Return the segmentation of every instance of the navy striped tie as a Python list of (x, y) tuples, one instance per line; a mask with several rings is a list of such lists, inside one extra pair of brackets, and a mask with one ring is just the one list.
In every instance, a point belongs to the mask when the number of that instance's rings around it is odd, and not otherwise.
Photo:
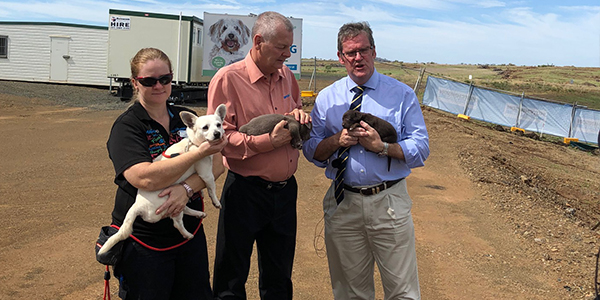
[[(344, 173), (346, 169), (346, 165), (349, 154), (350, 147), (343, 147), (338, 150), (337, 167), (338, 169), (336, 174), (335, 183), (335, 193), (334, 193), (337, 204), (339, 205), (344, 198)], [(352, 90), (355, 94), (350, 106), (350, 110), (356, 110), (360, 111), (361, 106), (363, 97), (364, 87), (362, 86), (355, 86)]]

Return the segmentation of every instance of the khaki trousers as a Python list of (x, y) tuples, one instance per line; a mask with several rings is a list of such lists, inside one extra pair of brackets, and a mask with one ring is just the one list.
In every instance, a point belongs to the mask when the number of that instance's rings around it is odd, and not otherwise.
[(334, 189), (333, 184), (327, 192), (323, 204), (325, 216), (325, 240), (333, 292), (335, 300), (375, 299), (374, 274), (374, 264), (376, 263), (380, 272), (386, 300), (409, 299), (420, 299), (420, 290), (418, 278), (415, 244), (414, 226), (411, 214), (412, 201), (407, 193), (406, 180), (402, 181), (376, 195), (366, 196), (346, 191), (344, 200), (338, 206), (334, 198)]

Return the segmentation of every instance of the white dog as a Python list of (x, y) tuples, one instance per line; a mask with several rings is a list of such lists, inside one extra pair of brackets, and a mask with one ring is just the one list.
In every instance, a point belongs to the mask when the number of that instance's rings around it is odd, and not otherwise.
[[(226, 108), (223, 103), (217, 107), (215, 114), (198, 117), (191, 113), (183, 111), (180, 115), (185, 125), (187, 126), (186, 131), (188, 137), (171, 146), (161, 155), (155, 158), (154, 161), (158, 161), (166, 159), (177, 153), (183, 153), (192, 150), (197, 149), (200, 144), (206, 141), (218, 140), (224, 136), (224, 131), (222, 124), (226, 114)], [(149, 191), (138, 189), (138, 193), (136, 197), (136, 201), (128, 211), (122, 225), (117, 233), (111, 236), (101, 248), (98, 253), (99, 256), (106, 252), (120, 241), (126, 239), (133, 232), (133, 222), (139, 214), (146, 222), (154, 223), (160, 221), (166, 212), (157, 215), (154, 211), (166, 201), (166, 197), (158, 197), (161, 191)], [(221, 204), (217, 197), (214, 176), (212, 172), (212, 155), (204, 158), (198, 161), (183, 174), (175, 183), (179, 183), (194, 173), (196, 173), (202, 178), (206, 185), (210, 197), (215, 207), (221, 208)], [(207, 215), (201, 211), (194, 210), (186, 206), (180, 214), (172, 218), (174, 227), (178, 229), (182, 236), (188, 239), (193, 238), (193, 234), (186, 230), (183, 224), (183, 214), (194, 216), (199, 218), (203, 218)]]
[[(221, 19), (209, 27), (209, 35), (214, 45), (209, 55), (210, 66), (215, 70), (244, 58), (246, 54), (242, 49), (249, 42), (251, 33), (250, 29), (239, 19)], [(222, 57), (225, 61), (224, 65), (217, 65), (213, 64), (213, 59), (217, 57)]]

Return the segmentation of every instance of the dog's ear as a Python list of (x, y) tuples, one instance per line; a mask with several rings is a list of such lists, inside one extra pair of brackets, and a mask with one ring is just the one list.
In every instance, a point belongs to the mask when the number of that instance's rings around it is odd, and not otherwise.
[(226, 115), (226, 105), (224, 104), (220, 104), (215, 111), (215, 115), (219, 116), (222, 119), (220, 120), (224, 120)]
[(181, 111), (180, 114), (180, 116), (185, 125), (189, 128), (193, 128), (194, 127), (195, 121), (197, 118), (198, 117), (189, 112), (185, 111)]
[(302, 124), (300, 127), (300, 134), (303, 141), (310, 139), (310, 135), (312, 128), (312, 123), (310, 122), (308, 123)]
[(210, 26), (209, 31), (209, 35), (211, 36), (211, 40), (215, 43), (217, 43), (219, 42), (219, 38), (218, 37), (220, 33), (220, 28), (222, 28), (224, 21), (225, 20), (221, 19), (219, 21)]
[(310, 132), (312, 129), (312, 122), (307, 123), (303, 124), (308, 130)]
[(244, 45), (247, 44), (250, 37), (251, 33), (250, 29), (241, 21), (243, 20), (238, 20), (240, 29), (241, 29), (242, 39), (242, 41)]

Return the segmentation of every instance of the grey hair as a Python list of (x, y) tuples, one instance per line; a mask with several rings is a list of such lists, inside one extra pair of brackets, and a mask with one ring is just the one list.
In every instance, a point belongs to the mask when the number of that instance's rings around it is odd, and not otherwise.
[(337, 47), (339, 52), (342, 52), (343, 48), (343, 42), (349, 38), (353, 38), (364, 32), (367, 36), (371, 46), (375, 46), (375, 44), (372, 31), (368, 22), (362, 21), (364, 22), (347, 23), (340, 27), (338, 34), (338, 43)]
[(284, 25), (288, 32), (293, 32), (294, 27), (290, 20), (281, 14), (276, 12), (270, 11), (261, 13), (258, 17), (252, 29), (252, 34), (253, 38), (256, 34), (260, 34), (266, 41), (268, 41), (273, 38), (276, 34), (278, 26)]

